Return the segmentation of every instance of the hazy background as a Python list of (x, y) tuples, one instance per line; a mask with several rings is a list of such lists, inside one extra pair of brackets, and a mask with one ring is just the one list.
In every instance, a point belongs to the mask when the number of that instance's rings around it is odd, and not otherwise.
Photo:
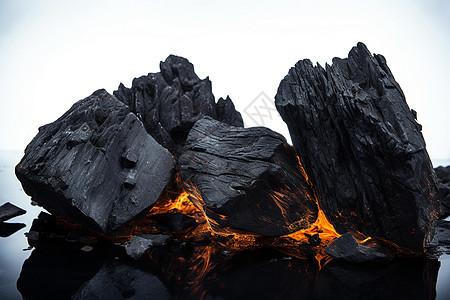
[[(430, 155), (434, 160), (450, 158), (449, 119), (450, 107), (449, 90), (450, 0), (361, 1), (211, 1), (50, 1), (0, 0), (0, 150), (22, 150), (37, 132), (38, 127), (53, 121), (68, 109), (74, 102), (87, 96), (99, 88), (106, 88), (111, 94), (121, 82), (130, 87), (133, 78), (159, 70), (159, 62), (172, 53), (190, 59), (201, 78), (210, 77), (216, 99), (230, 95), (243, 116), (247, 126), (265, 125), (288, 136), (286, 125), (270, 110), (279, 83), (296, 61), (306, 58), (323, 63), (330, 62), (333, 56), (344, 57), (358, 41), (364, 42), (371, 52), (383, 54), (406, 95), (409, 106), (417, 111)], [(257, 109), (266, 116), (256, 116)]]

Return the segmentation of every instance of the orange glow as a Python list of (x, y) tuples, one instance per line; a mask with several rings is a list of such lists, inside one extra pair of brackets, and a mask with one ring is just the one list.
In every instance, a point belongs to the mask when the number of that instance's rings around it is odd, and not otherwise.
[[(313, 247), (316, 254), (316, 258), (321, 268), (332, 259), (323, 251), (333, 240), (340, 236), (336, 231), (331, 223), (327, 219), (323, 211), (319, 207), (317, 220), (309, 227), (287, 235), (275, 238), (267, 238), (255, 233), (248, 232), (228, 227), (222, 227), (217, 223), (216, 219), (226, 220), (227, 216), (219, 215), (211, 211), (205, 211), (206, 206), (199, 192), (193, 185), (186, 182), (182, 183), (178, 175), (175, 180), (176, 181), (177, 191), (167, 192), (165, 198), (161, 198), (147, 214), (146, 219), (150, 219), (154, 216), (162, 214), (169, 214), (179, 212), (196, 219), (196, 227), (188, 229), (183, 232), (175, 234), (179, 239), (190, 241), (202, 241), (209, 240), (217, 252), (220, 249), (235, 252), (241, 250), (262, 247), (273, 247), (285, 253), (296, 257), (305, 258), (302, 249), (310, 245), (309, 242), (310, 237), (317, 234), (319, 239), (319, 244)], [(273, 197), (275, 202), (282, 212), (284, 212), (283, 201), (284, 194), (275, 191), (271, 196)], [(208, 261), (202, 261), (202, 265), (207, 269)], [(208, 214), (215, 214), (215, 220), (207, 216)], [(205, 259), (209, 258), (210, 254), (201, 256)], [(135, 229), (140, 232), (140, 227)], [(317, 199), (314, 195), (316, 203), (318, 203)], [(300, 220), (301, 223), (307, 220)]]
[(367, 238), (361, 241), (357, 241), (361, 244), (363, 244), (368, 241), (371, 240), (371, 237), (367, 237)]

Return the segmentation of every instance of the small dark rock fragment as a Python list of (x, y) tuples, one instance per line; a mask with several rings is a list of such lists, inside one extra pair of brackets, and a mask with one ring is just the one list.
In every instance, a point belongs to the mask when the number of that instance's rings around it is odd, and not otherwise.
[(26, 211), (8, 202), (0, 206), (0, 222), (2, 222), (18, 216), (22, 215), (26, 213)]
[(308, 242), (311, 246), (315, 247), (320, 245), (321, 241), (320, 237), (318, 233), (315, 234), (308, 237)]
[(450, 244), (450, 221), (440, 220), (439, 219), (436, 223), (436, 230), (434, 238), (430, 246), (437, 246), (444, 245), (449, 248)]
[(160, 245), (164, 245), (169, 237), (168, 235), (164, 235), (160, 234), (156, 235), (146, 234), (141, 234), (134, 236), (125, 244), (125, 248), (127, 255), (136, 260), (138, 260), (145, 252), (148, 249), (152, 246)]
[(377, 263), (390, 261), (395, 257), (395, 253), (388, 247), (380, 242), (372, 240), (368, 243), (363, 243), (355, 238), (352, 233), (348, 232), (332, 242), (325, 250), (326, 253), (339, 260), (344, 260), (353, 263)]
[(216, 119), (221, 122), (230, 125), (240, 127), (244, 127), (243, 119), (242, 118), (241, 114), (236, 110), (234, 105), (232, 101), (228, 95), (226, 99), (220, 98), (219, 99), (216, 104)]
[(450, 216), (450, 166), (444, 167), (440, 166), (434, 169), (438, 179), (439, 185), (440, 209), (441, 207), (440, 214), (440, 219), (443, 219), (449, 216)]

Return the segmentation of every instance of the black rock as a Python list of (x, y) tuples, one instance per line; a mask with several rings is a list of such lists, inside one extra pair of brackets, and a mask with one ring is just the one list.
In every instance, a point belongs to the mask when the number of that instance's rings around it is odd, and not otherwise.
[(393, 250), (377, 241), (372, 240), (362, 243), (362, 241), (358, 241), (349, 231), (332, 242), (325, 250), (326, 253), (339, 260), (344, 260), (353, 263), (370, 263), (372, 264), (390, 261), (395, 257), (395, 253)]
[(7, 237), (13, 234), (19, 230), (25, 227), (26, 225), (22, 223), (6, 223), (0, 222), (0, 237)]
[(320, 206), (338, 232), (357, 231), (369, 236), (384, 238), (404, 247), (421, 252), (432, 237), (433, 224), (438, 214), (438, 197), (437, 183), (421, 132), (421, 128), (407, 104), (403, 92), (390, 71), (383, 56), (379, 55), (372, 56), (364, 44), (359, 43), (350, 52), (347, 59), (334, 58), (331, 66), (315, 66), (308, 60), (300, 60), (281, 82), (275, 99), (277, 108), (288, 126), (293, 142), (307, 173), (317, 190)]
[(437, 176), (439, 182), (444, 183), (442, 184), (450, 185), (450, 166), (442, 167), (444, 166), (440, 166), (434, 169)]
[(442, 220), (438, 220), (436, 223), (436, 232), (433, 240), (430, 244), (430, 246), (434, 247), (443, 246), (448, 249), (450, 250), (450, 222), (448, 221)]
[(18, 216), (22, 215), (26, 213), (26, 211), (8, 202), (0, 206), (0, 222), (2, 222)]
[(268, 236), (278, 236), (294, 232), (300, 229), (309, 227), (317, 218), (318, 209), (315, 200), (313, 189), (306, 176), (293, 147), (289, 146), (281, 135), (262, 127), (249, 128), (233, 127), (207, 117), (195, 124), (188, 136), (183, 154), (179, 159), (181, 179), (185, 185), (186, 190), (196, 189), (200, 192), (202, 199), (193, 199), (195, 206), (205, 210), (208, 216), (223, 226), (228, 226)]
[(126, 88), (122, 83), (114, 94), (117, 98), (130, 107), (132, 112), (139, 116), (143, 122), (147, 131), (162, 145), (176, 155), (180, 153), (189, 131), (195, 122), (205, 116), (209, 116), (235, 126), (244, 126), (240, 113), (236, 111), (230, 99), (219, 101), (216, 105), (209, 78), (201, 80), (195, 73), (193, 65), (186, 59), (178, 56), (170, 55), (165, 61), (160, 63), (161, 72), (153, 73), (134, 79), (131, 88)]
[(220, 98), (217, 103), (216, 106), (216, 118), (217, 120), (230, 125), (240, 127), (244, 127), (244, 125), (242, 117), (240, 113), (236, 110), (234, 105), (231, 99), (227, 95), (226, 99)]
[(125, 248), (127, 255), (136, 260), (137, 260), (144, 254), (146, 250), (155, 245), (164, 245), (169, 237), (168, 235), (164, 235), (160, 234), (156, 235), (146, 234), (139, 234), (134, 236), (125, 244)]
[(88, 97), (75, 103), (66, 113), (53, 123), (41, 127), (37, 135), (26, 148), (25, 155), (16, 167), (16, 173), (26, 193), (51, 213), (68, 218), (108, 234), (122, 225), (146, 212), (156, 201), (169, 181), (175, 165), (172, 155), (160, 145), (147, 133), (139, 120), (128, 107), (103, 90), (98, 90)]
[(440, 218), (443, 219), (449, 216), (450, 216), (450, 166), (444, 167), (440, 166), (434, 169), (438, 179), (439, 185), (440, 209), (441, 207), (440, 214)]

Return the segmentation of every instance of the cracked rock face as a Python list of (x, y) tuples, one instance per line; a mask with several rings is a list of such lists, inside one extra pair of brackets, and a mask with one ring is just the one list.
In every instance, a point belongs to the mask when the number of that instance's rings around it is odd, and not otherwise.
[(184, 151), (179, 160), (181, 180), (186, 184), (186, 190), (195, 189), (200, 193), (204, 203), (193, 203), (200, 208), (205, 210), (208, 215), (222, 226), (228, 226), (268, 236), (277, 236), (287, 234), (310, 226), (317, 218), (318, 208), (316, 204), (312, 187), (309, 183), (293, 148), (289, 146), (281, 135), (263, 127), (253, 128), (243, 128), (230, 126), (209, 118), (204, 118), (196, 123), (189, 134)]
[(243, 126), (243, 121), (240, 113), (235, 110), (234, 105), (229, 97), (225, 100), (221, 98), (216, 105), (211, 86), (211, 81), (207, 78), (202, 80), (195, 74), (193, 65), (186, 59), (178, 56), (170, 55), (165, 61), (160, 63), (161, 72), (153, 73), (134, 79), (131, 88), (127, 88), (122, 83), (114, 94), (118, 99), (129, 106), (132, 112), (139, 116), (144, 124), (147, 131), (163, 146), (168, 149), (175, 155), (179, 155), (189, 132), (194, 123), (206, 115), (234, 126)]
[(122, 225), (146, 212), (150, 206), (154, 204), (169, 181), (175, 165), (172, 155), (160, 145), (147, 133), (139, 119), (132, 113), (128, 107), (104, 90), (98, 90), (88, 97), (75, 103), (66, 113), (53, 123), (40, 127), (39, 132), (27, 147), (23, 158), (16, 168), (16, 174), (21, 182), (25, 192), (51, 213), (69, 218), (107, 234), (112, 232)]
[(441, 220), (449, 216), (450, 214), (450, 166), (445, 167), (441, 166), (438, 167), (434, 169), (438, 179), (439, 192), (441, 209), (440, 216)]
[(288, 127), (294, 144), (306, 172), (317, 189), (320, 205), (327, 217), (339, 232), (358, 231), (370, 236), (385, 238), (401, 246), (417, 251), (423, 251), (425, 243), (431, 240), (434, 221), (438, 213), (437, 183), (421, 132), (421, 126), (415, 121), (415, 113), (409, 109), (402, 91), (389, 69), (383, 56), (379, 55), (372, 56), (364, 44), (359, 43), (350, 52), (347, 59), (334, 58), (331, 66), (315, 66), (308, 60), (300, 60), (281, 82), (275, 99), (277, 108)]

